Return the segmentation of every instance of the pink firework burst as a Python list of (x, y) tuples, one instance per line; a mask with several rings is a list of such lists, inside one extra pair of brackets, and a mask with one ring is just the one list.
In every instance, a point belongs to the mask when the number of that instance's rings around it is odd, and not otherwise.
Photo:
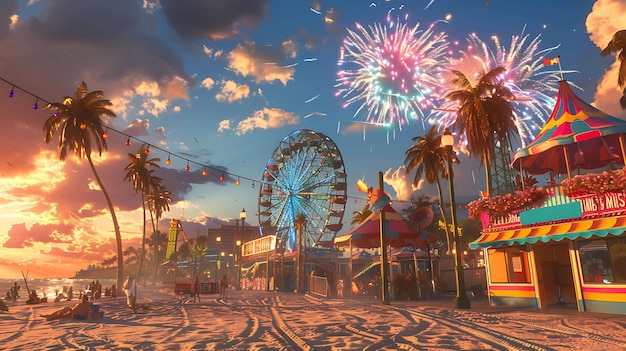
[(359, 105), (352, 118), (356, 118), (362, 112), (367, 113), (363, 122), (384, 126), (397, 126), (400, 130), (411, 121), (422, 119), (442, 96), (443, 82), (442, 75), (447, 61), (445, 53), (448, 47), (447, 37), (444, 32), (434, 33), (434, 24), (425, 29), (420, 29), (419, 23), (412, 27), (405, 22), (388, 22), (385, 24), (378, 23), (365, 27), (357, 23), (356, 30), (348, 30), (348, 34), (344, 41), (336, 86), (336, 95), (344, 99), (344, 107)]

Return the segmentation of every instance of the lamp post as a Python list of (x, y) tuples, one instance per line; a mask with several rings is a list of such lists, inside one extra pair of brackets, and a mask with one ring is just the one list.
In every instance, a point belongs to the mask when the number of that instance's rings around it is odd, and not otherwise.
[(467, 309), (471, 308), (469, 299), (468, 299), (466, 294), (463, 265), (461, 260), (460, 239), (457, 226), (456, 205), (454, 191), (454, 177), (452, 173), (452, 158), (454, 152), (452, 148), (455, 140), (447, 127), (441, 136), (441, 144), (444, 149), (447, 163), (447, 173), (449, 186), (451, 213), (451, 221), (454, 240), (454, 249), (456, 284), (455, 308)]
[[(240, 274), (241, 270), (240, 263), (241, 248), (242, 242), (244, 235), (244, 228), (245, 228), (244, 224), (246, 217), (246, 213), (245, 208), (240, 212), (241, 228), (241, 239), (238, 239), (236, 235), (235, 240), (235, 247), (236, 251), (235, 253), (236, 285), (236, 290), (240, 290), (241, 286), (240, 285)], [(237, 227), (235, 233), (237, 233)]]
[(215, 272), (214, 279), (217, 283), (219, 281), (218, 272), (218, 263), (222, 263), (220, 261), (221, 241), (221, 236), (217, 236), (216, 238), (217, 246), (216, 255), (215, 268)]

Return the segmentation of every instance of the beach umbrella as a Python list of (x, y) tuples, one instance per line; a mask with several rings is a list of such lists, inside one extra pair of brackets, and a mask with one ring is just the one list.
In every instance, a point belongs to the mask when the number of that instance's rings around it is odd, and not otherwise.
[(613, 162), (621, 164), (625, 164), (624, 142), (626, 131), (626, 121), (609, 115), (597, 109), (584, 101), (575, 94), (567, 82), (563, 80), (560, 83), (556, 104), (548, 120), (533, 142), (516, 152), (512, 161), (512, 165), (515, 170), (535, 175), (548, 173), (554, 174), (566, 174), (571, 178), (571, 172), (578, 169), (596, 169), (604, 167)]

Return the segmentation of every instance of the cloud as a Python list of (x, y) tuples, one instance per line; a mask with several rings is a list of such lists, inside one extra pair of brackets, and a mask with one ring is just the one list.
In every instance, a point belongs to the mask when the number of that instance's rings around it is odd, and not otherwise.
[[(172, 91), (166, 87), (179, 78), (184, 81), (193, 82), (190, 76), (185, 72), (182, 60), (165, 39), (155, 31), (145, 29), (154, 26), (154, 16), (144, 9), (141, 2), (126, 2), (86, 0), (75, 3), (71, 1), (63, 0), (49, 2), (36, 13), (20, 20), (3, 43), (3, 47), (11, 52), (11, 60), (4, 60), (0, 65), (2, 71), (10, 70), (15, 71), (15, 65), (30, 68), (21, 72), (13, 79), (24, 80), (25, 76), (37, 76), (49, 82), (40, 93), (45, 96), (56, 96), (59, 90), (68, 91), (75, 87), (77, 81), (83, 80), (90, 86), (90, 82), (98, 82), (98, 90), (102, 90), (109, 96), (118, 97), (126, 87), (136, 86), (142, 82), (155, 82), (161, 86), (161, 92), (165, 94)], [(7, 17), (0, 22), (10, 23)], [(0, 11), (6, 17), (8, 12)], [(177, 91), (175, 96), (182, 96)], [(3, 1), (1, 7), (8, 2)], [(76, 30), (78, 24), (81, 30)]]
[(71, 235), (72, 230), (71, 226), (65, 225), (54, 225), (48, 224), (44, 225), (36, 223), (27, 229), (25, 223), (13, 224), (8, 232), (9, 239), (2, 245), (7, 248), (17, 248), (32, 247), (34, 243), (66, 243), (71, 241)]
[(253, 42), (247, 42), (244, 44), (240, 44), (227, 55), (230, 70), (245, 77), (249, 76), (253, 77), (256, 83), (267, 82), (272, 82), (277, 80), (286, 85), (288, 81), (293, 80), (293, 76), (295, 72), (294, 67), (287, 67), (279, 65), (283, 61), (284, 49), (268, 46), (258, 46)]
[(304, 45), (308, 50), (315, 51), (319, 49), (327, 43), (327, 39), (320, 39), (319, 37), (308, 32), (306, 29), (303, 28), (298, 31), (298, 37), (304, 41)]
[[(624, 29), (624, 23), (626, 23), (626, 3), (621, 0), (598, 0), (593, 5), (591, 13), (587, 16), (586, 23), (586, 28), (592, 42), (600, 49), (604, 49), (617, 31)], [(609, 114), (617, 116), (626, 116), (626, 112), (620, 109), (619, 100), (622, 95), (622, 90), (617, 87), (617, 78), (619, 66), (615, 57), (616, 61), (600, 80), (594, 95), (594, 106)]]
[(166, 77), (162, 82), (163, 87), (162, 92), (163, 97), (167, 99), (177, 99), (190, 100), (187, 93), (188, 83), (183, 77), (177, 76), (171, 77)]
[(243, 135), (258, 128), (263, 129), (278, 128), (288, 124), (294, 124), (298, 123), (299, 119), (297, 116), (292, 113), (276, 108), (265, 108), (262, 110), (256, 111), (253, 115), (238, 123), (237, 128), (237, 135)]
[(149, 135), (148, 131), (149, 131), (150, 124), (149, 120), (136, 119), (122, 131), (125, 133), (134, 136), (134, 137), (145, 136)]
[(208, 1), (186, 0), (161, 0), (162, 11), (168, 22), (180, 37), (186, 40), (193, 40), (207, 38), (218, 40), (232, 37), (238, 33), (241, 26), (252, 27), (256, 26), (261, 19), (267, 15), (270, 0), (214, 0)]
[(218, 132), (221, 133), (227, 130), (230, 130), (231, 128), (231, 121), (229, 120), (223, 120), (219, 122)]
[(159, 144), (162, 145), (166, 145), (166, 139), (165, 128), (163, 127), (157, 127), (154, 133), (154, 136)]
[(201, 83), (202, 86), (208, 90), (212, 89), (215, 84), (215, 82), (213, 79), (209, 78), (205, 78)]
[(239, 85), (231, 80), (223, 82), (221, 90), (218, 94), (215, 95), (216, 100), (221, 102), (228, 101), (230, 104), (234, 101), (240, 100), (248, 97), (250, 92), (250, 87), (247, 85)]
[(153, 116), (158, 117), (160, 113), (161, 113), (167, 110), (168, 102), (168, 100), (162, 100), (154, 98), (153, 98), (145, 100), (142, 104), (142, 108)]
[(389, 169), (384, 173), (383, 178), (384, 182), (388, 184), (393, 188), (396, 193), (396, 197), (400, 200), (409, 200), (414, 192), (422, 188), (424, 184), (424, 180), (420, 180), (417, 187), (413, 186), (414, 171), (408, 174), (406, 172), (406, 166), (402, 165), (397, 169)]
[(349, 121), (346, 123), (348, 127), (343, 128), (343, 134), (355, 133), (359, 132), (360, 133), (366, 133), (364, 132), (380, 129), (384, 127), (379, 125), (358, 121)]
[(282, 43), (283, 50), (287, 56), (288, 57), (294, 60), (297, 56), (298, 49), (298, 45), (296, 41), (289, 39), (291, 40), (287, 40)]

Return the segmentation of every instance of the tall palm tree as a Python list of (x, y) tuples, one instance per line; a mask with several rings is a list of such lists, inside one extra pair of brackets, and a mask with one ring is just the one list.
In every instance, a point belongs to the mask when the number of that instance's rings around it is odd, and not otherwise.
[[(155, 233), (159, 233), (158, 227), (158, 223), (163, 214), (164, 211), (170, 211), (169, 204), (172, 200), (172, 193), (167, 190), (165, 186), (161, 184), (161, 180), (157, 177), (153, 177), (151, 180), (153, 191), (148, 194), (147, 201), (149, 205), (151, 217), (153, 225), (153, 229)], [(158, 270), (158, 249), (159, 245), (154, 245), (153, 249), (154, 263), (154, 269), (152, 277), (154, 286)], [(153, 214), (155, 218), (152, 218)]]
[(49, 103), (45, 108), (55, 110), (54, 114), (47, 119), (43, 128), (46, 133), (44, 143), (50, 143), (58, 131), (59, 133), (58, 149), (60, 153), (60, 160), (65, 161), (68, 151), (73, 152), (80, 158), (86, 158), (97, 182), (106, 200), (112, 219), (116, 238), (117, 252), (117, 287), (121, 290), (123, 279), (123, 257), (121, 235), (120, 229), (111, 198), (105, 188), (97, 172), (91, 157), (93, 147), (97, 150), (99, 155), (107, 148), (106, 139), (103, 127), (102, 117), (116, 118), (115, 113), (108, 108), (113, 104), (108, 100), (103, 99), (103, 91), (89, 91), (85, 82), (81, 82), (74, 97), (66, 96), (62, 102)]
[(297, 268), (296, 285), (299, 292), (304, 292), (304, 267), (306, 262), (306, 258), (302, 259), (302, 245), (306, 245), (306, 238), (302, 239), (306, 232), (307, 218), (303, 213), (299, 213), (294, 220), (294, 225), (296, 229), (297, 237)]
[[(167, 248), (168, 240), (168, 233), (166, 232), (157, 231), (152, 233), (146, 240), (146, 243), (150, 249), (146, 252), (152, 252), (152, 256), (151, 254), (150, 258), (153, 265), (155, 261), (161, 262), (159, 259), (163, 256)], [(154, 249), (156, 244), (156, 255)]]
[(131, 182), (136, 193), (141, 193), (143, 214), (143, 231), (138, 271), (137, 272), (137, 280), (141, 277), (143, 263), (145, 255), (146, 225), (146, 195), (152, 191), (153, 179), (154, 178), (151, 174), (153, 170), (147, 168), (161, 168), (158, 164), (161, 160), (157, 158), (148, 159), (149, 151), (149, 147), (145, 144), (140, 147), (140, 148), (135, 155), (129, 153), (128, 156), (130, 162), (125, 169), (127, 172), (124, 180)]
[(406, 174), (412, 170), (416, 169), (413, 185), (417, 186), (423, 177), (429, 184), (436, 184), (439, 202), (438, 203), (441, 215), (444, 222), (447, 245), (447, 250), (450, 250), (450, 235), (447, 221), (443, 207), (443, 199), (439, 175), (447, 176), (445, 162), (445, 152), (441, 144), (441, 135), (438, 135), (438, 126), (432, 126), (425, 136), (417, 136), (412, 138), (414, 144), (407, 149), (405, 153), (406, 157), (404, 163), (406, 166)]
[(485, 166), (486, 174), (486, 195), (491, 196), (491, 177), (490, 166), (493, 159), (496, 145), (511, 145), (511, 138), (519, 134), (515, 121), (514, 110), (509, 100), (515, 98), (510, 90), (504, 85), (502, 74), (507, 70), (503, 67), (498, 67), (481, 76), (474, 87), (470, 81), (462, 72), (453, 70), (454, 77), (451, 82), (457, 89), (446, 94), (446, 99), (459, 101), (459, 107), (454, 127), (465, 137), (469, 151), (472, 156), (481, 158), (481, 166)]
[[(601, 52), (601, 56), (606, 56), (616, 54), (619, 61), (620, 61), (620, 65), (618, 77), (618, 85), (620, 88), (624, 88), (626, 84), (626, 30), (620, 30), (614, 34), (611, 41), (607, 45)], [(626, 110), (626, 89), (624, 89), (622, 98), (620, 100), (620, 104), (622, 108)]]

